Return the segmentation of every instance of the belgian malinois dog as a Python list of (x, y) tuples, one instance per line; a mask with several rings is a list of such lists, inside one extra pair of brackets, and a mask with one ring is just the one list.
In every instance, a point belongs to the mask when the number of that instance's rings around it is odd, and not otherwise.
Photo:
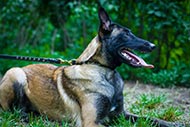
[[(27, 112), (32, 111), (47, 115), (50, 119), (59, 120), (69, 120), (75, 121), (75, 126), (80, 127), (96, 127), (100, 125), (107, 125), (106, 121), (111, 121), (118, 116), (122, 114), (126, 115), (126, 119), (130, 119), (134, 121), (138, 119), (137, 115), (132, 115), (124, 111), (123, 89), (124, 83), (119, 73), (114, 69), (124, 63), (134, 67), (138, 67), (153, 68), (154, 66), (146, 63), (143, 59), (134, 54), (131, 50), (137, 50), (143, 52), (151, 52), (155, 47), (155, 45), (147, 41), (137, 37), (127, 28), (112, 22), (104, 9), (101, 6), (98, 11), (100, 23), (98, 34), (91, 42), (79, 57), (74, 65), (57, 67), (51, 64), (33, 64), (21, 68), (15, 67), (7, 71), (0, 83), (0, 105), (5, 110), (10, 109), (14, 104), (20, 107), (23, 111)], [(165, 126), (164, 122), (160, 122), (160, 120), (153, 119), (154, 123), (161, 126)]]

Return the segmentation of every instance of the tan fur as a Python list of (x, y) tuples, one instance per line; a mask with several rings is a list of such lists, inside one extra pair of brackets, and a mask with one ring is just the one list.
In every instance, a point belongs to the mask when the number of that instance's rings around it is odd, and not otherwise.
[(77, 60), (77, 62), (81, 63), (79, 62), (85, 62), (89, 60), (89, 59), (95, 55), (95, 53), (99, 52), (96, 50), (99, 50), (101, 45), (100, 44), (98, 41), (98, 36), (96, 36), (87, 47), (79, 57)]
[(0, 84), (0, 103), (3, 108), (4, 109), (8, 109), (10, 108), (9, 105), (13, 100), (15, 95), (14, 96), (13, 86), (15, 82), (16, 81), (17, 81), (24, 85), (26, 84), (26, 76), (22, 69), (18, 68), (13, 68), (8, 71), (7, 72), (3, 78)]
[[(94, 106), (95, 102), (94, 101), (96, 97), (92, 94), (85, 93), (85, 90), (88, 89), (105, 94), (105, 96), (113, 97), (113, 94), (108, 94), (114, 90), (105, 88), (99, 89), (100, 86), (97, 86), (96, 82), (102, 82), (106, 84), (107, 80), (103, 81), (99, 72), (103, 75), (107, 75), (107, 79), (111, 79), (114, 77), (114, 73), (110, 69), (91, 64), (76, 65), (63, 67), (59, 67), (49, 64), (35, 64), (33, 65), (29, 65), (22, 68), (13, 68), (8, 71), (1, 82), (0, 87), (0, 103), (3, 109), (9, 109), (9, 106), (14, 99), (15, 95), (13, 85), (16, 83), (21, 85), (24, 90), (26, 95), (30, 101), (33, 107), (39, 112), (48, 116), (49, 118), (59, 120), (73, 120), (76, 122), (76, 126), (81, 127), (81, 126), (88, 127), (95, 127), (99, 125), (95, 123), (96, 117), (96, 109)], [(89, 45), (85, 51), (76, 61), (84, 62), (88, 60), (93, 58), (98, 59), (100, 45), (97, 41), (97, 37), (96, 36)]]

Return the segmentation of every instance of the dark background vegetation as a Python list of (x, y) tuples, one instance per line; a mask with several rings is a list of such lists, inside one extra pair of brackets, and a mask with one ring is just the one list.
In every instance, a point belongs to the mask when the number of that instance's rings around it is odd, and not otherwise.
[[(99, 23), (97, 11), (98, 7), (97, 2), (89, 0), (87, 1), (75, 0), (0, 0), (0, 54), (22, 55), (29, 56), (52, 57), (66, 59), (70, 59), (77, 58), (90, 41), (97, 33)], [(156, 44), (157, 46), (156, 50), (149, 54), (145, 54), (141, 55), (146, 61), (155, 65), (155, 69), (134, 69), (126, 65), (122, 65), (118, 69), (124, 78), (128, 80), (137, 80), (143, 82), (162, 86), (163, 87), (170, 87), (176, 85), (190, 87), (190, 1), (188, 0), (138, 0), (101, 0), (102, 6), (106, 9), (113, 21), (117, 22), (129, 28), (137, 35)], [(16, 66), (22, 66), (32, 62), (25, 62), (0, 59), (0, 73), (4, 74), (7, 69)]]

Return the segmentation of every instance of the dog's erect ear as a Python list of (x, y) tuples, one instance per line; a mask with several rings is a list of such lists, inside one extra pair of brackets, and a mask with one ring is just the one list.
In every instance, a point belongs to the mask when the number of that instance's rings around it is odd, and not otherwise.
[(110, 31), (110, 27), (111, 21), (107, 13), (104, 9), (105, 8), (99, 7), (99, 11), (98, 11), (100, 23), (100, 29), (107, 31)]
[(78, 63), (83, 63), (87, 61), (93, 57), (96, 53), (100, 47), (100, 45), (98, 37), (96, 36), (87, 47), (79, 57), (76, 61)]

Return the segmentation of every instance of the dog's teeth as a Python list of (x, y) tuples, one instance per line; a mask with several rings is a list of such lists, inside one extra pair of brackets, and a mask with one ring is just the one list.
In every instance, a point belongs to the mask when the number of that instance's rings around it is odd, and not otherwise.
[(120, 53), (124, 56), (127, 54), (124, 53)]
[(126, 58), (129, 60), (133, 59), (131, 57), (127, 55)]
[(133, 59), (127, 54), (126, 53), (122, 53), (122, 54), (126, 59), (131, 60)]
[(125, 57), (127, 57), (129, 56), (125, 53), (123, 53), (121, 54)]

